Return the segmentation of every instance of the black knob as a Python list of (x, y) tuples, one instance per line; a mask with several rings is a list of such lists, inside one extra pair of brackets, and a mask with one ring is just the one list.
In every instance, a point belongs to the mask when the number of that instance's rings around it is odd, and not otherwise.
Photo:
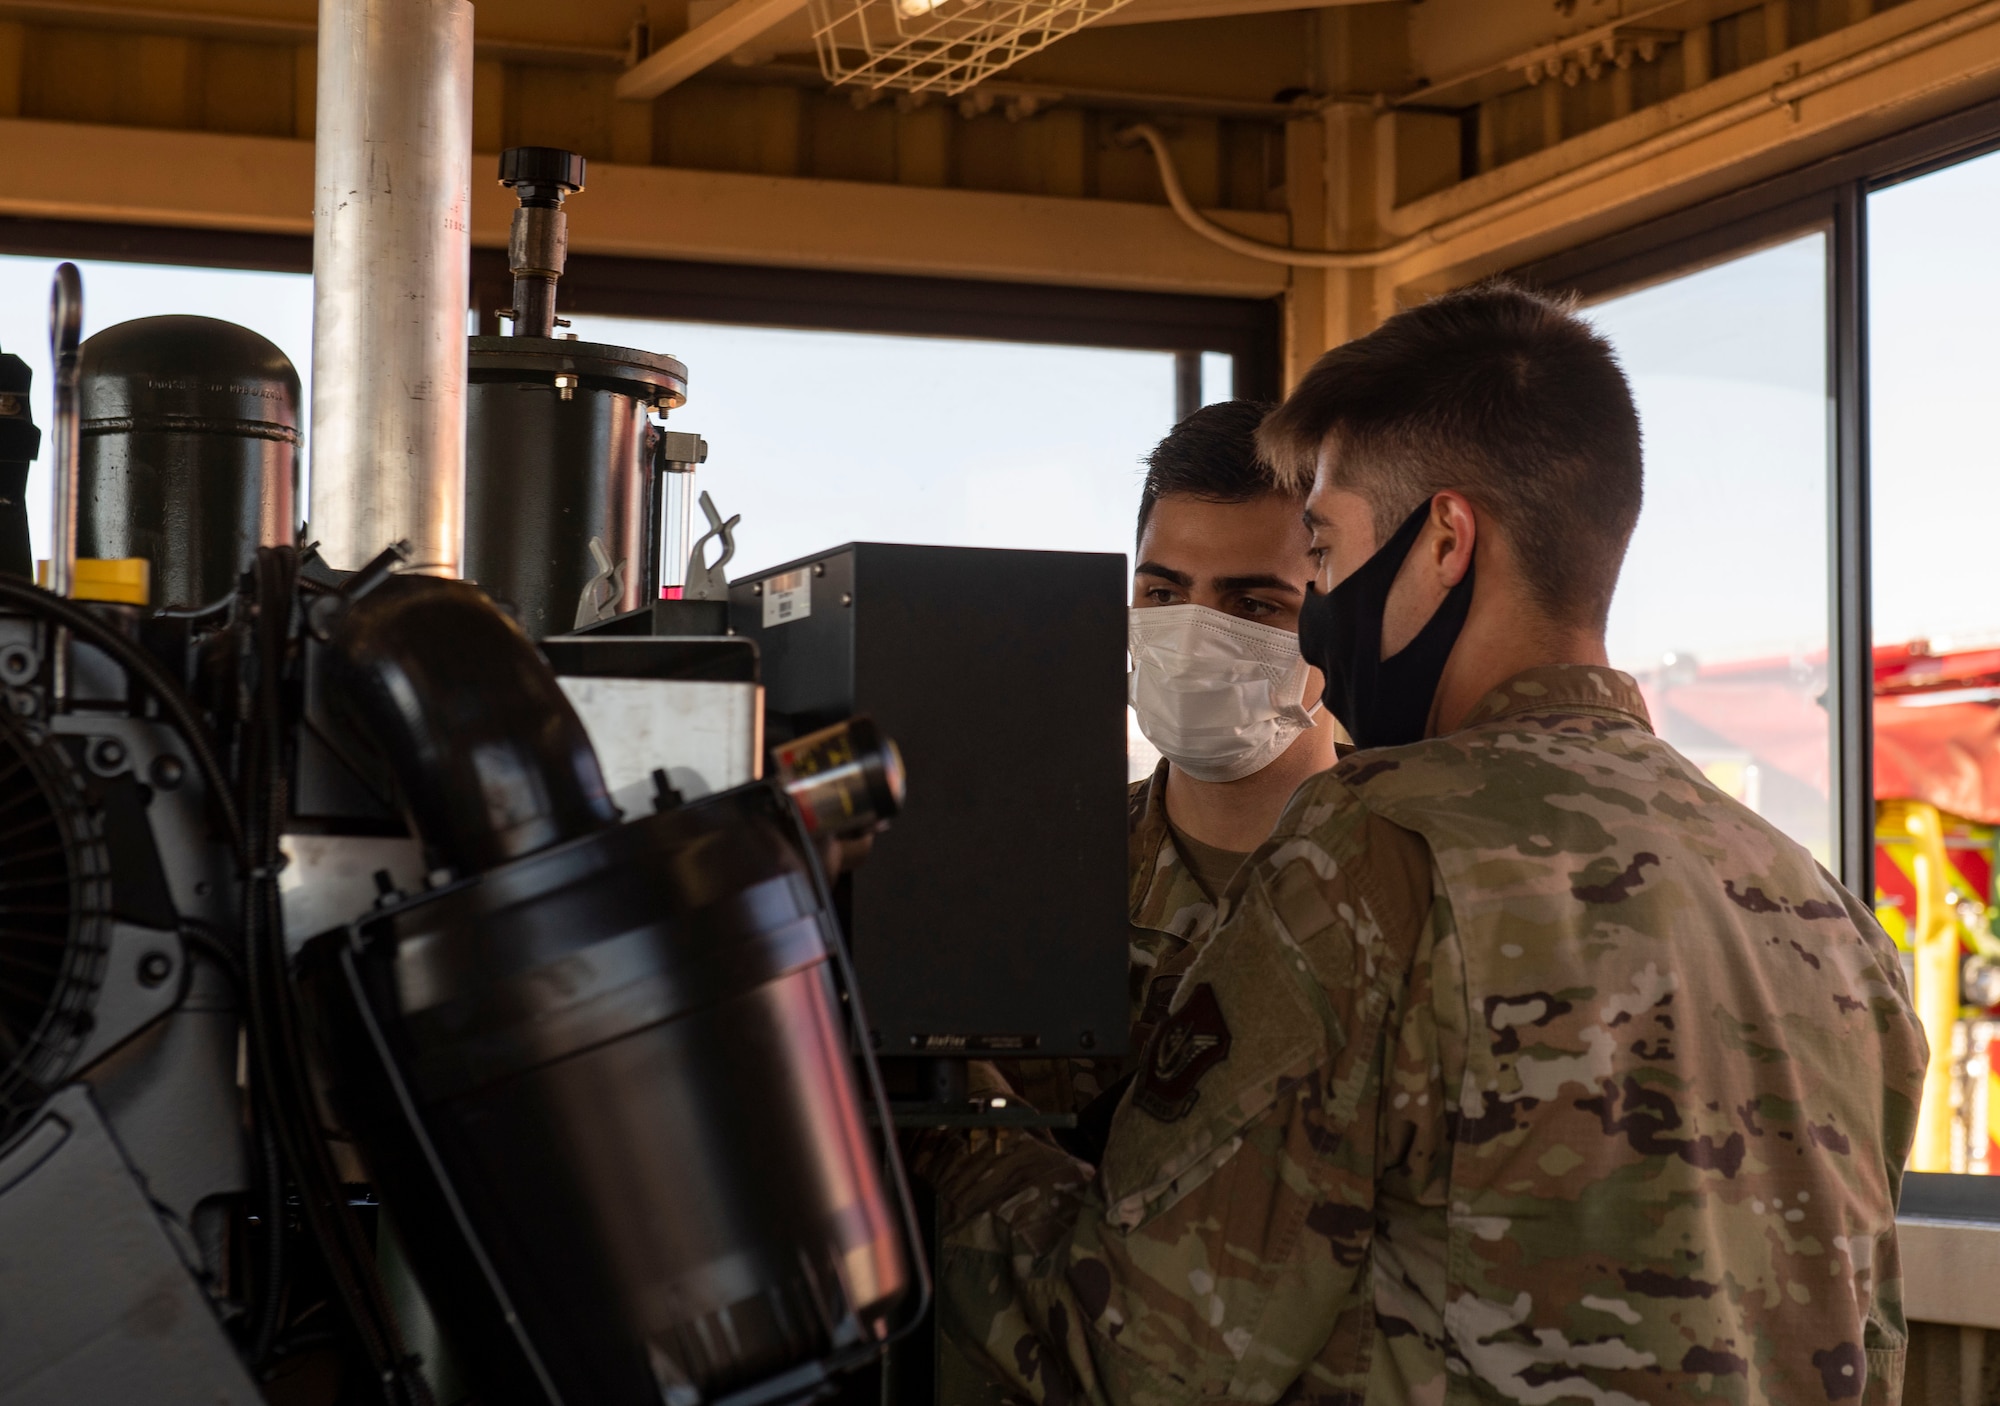
[(541, 203), (560, 204), (565, 195), (584, 189), (586, 161), (581, 154), (553, 147), (524, 146), (506, 149), (500, 157), (499, 179), (502, 184), (515, 188), (523, 203)]

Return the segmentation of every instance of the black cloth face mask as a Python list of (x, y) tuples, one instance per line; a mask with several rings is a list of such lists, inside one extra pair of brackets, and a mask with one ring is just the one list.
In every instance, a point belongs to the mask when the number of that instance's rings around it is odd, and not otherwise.
[(1428, 498), (1362, 566), (1329, 593), (1310, 592), (1299, 616), (1300, 649), (1306, 661), (1322, 670), (1327, 681), (1323, 696), (1326, 707), (1343, 724), (1359, 749), (1402, 745), (1423, 739), (1442, 672), (1468, 615), (1475, 581), (1472, 563), (1410, 644), (1388, 659), (1381, 658), (1382, 618), (1391, 588), (1431, 511)]

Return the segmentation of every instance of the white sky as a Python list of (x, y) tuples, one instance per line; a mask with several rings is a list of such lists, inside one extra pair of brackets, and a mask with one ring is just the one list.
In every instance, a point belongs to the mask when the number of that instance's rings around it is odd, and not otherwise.
[[(1130, 550), (1143, 457), (1173, 421), (1173, 358), (1157, 353), (653, 322), (578, 315), (573, 328), (581, 337), (671, 352), (690, 365), (690, 400), (672, 421), (709, 439), (711, 462), (697, 478), (725, 514), (742, 513), (733, 576), (855, 539), (1122, 552)], [(273, 340), (309, 377), (312, 312), (307, 276), (82, 261), (86, 336), (131, 318), (192, 312), (243, 324)], [(34, 417), (46, 434), (49, 424), (48, 288), (58, 260), (0, 255), (0, 348), (23, 356), (34, 369)], [(37, 555), (46, 552), (49, 493), (46, 451), (29, 478), (29, 510)], [(1204, 357), (1204, 391), (1210, 400), (1228, 395), (1230, 357)]]
[[(309, 276), (78, 260), (84, 294), (84, 337), (131, 319), (168, 314), (190, 314), (214, 317), (246, 326), (270, 339), (286, 353), (303, 378), (302, 427), (309, 422), (312, 306)], [(50, 351), (48, 325), (50, 286), (59, 259), (0, 255), (0, 349), (23, 357), (33, 369), (32, 414), (44, 434), (42, 455), (29, 477), (28, 506), (36, 557), (45, 556), (48, 539), (50, 436)]]
[(1710, 662), (1826, 647), (1827, 430), (1824, 236), (1815, 235), (1596, 305), (1588, 315), (1616, 346), (1638, 403), (1645, 443), (1646, 500), (1610, 616), (1609, 651), (1614, 662), (1650, 669), (1669, 651)]
[[(669, 421), (708, 440), (710, 458), (697, 477), (724, 516), (742, 513), (730, 575), (742, 575), (854, 539), (1130, 553), (1144, 456), (1174, 422), (1173, 357), (1161, 353), (658, 322), (576, 315), (571, 329), (583, 339), (669, 352), (689, 366), (688, 404)], [(1228, 357), (1210, 356), (1204, 388), (1225, 395)]]
[(1994, 258), (1993, 231), (2000, 226), (2000, 157), (1987, 156), (1876, 193), (1869, 202), (1873, 505), (1873, 583), (1875, 638), (1883, 642), (2000, 632), (2000, 443), (1993, 411), (2000, 396), (2000, 266)]

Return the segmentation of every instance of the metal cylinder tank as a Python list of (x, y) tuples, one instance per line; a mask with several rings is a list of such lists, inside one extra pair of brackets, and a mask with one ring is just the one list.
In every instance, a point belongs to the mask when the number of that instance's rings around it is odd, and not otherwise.
[(153, 604), (192, 606), (229, 595), (259, 546), (293, 541), (296, 459), (300, 438), (300, 377), (280, 348), (251, 330), (213, 318), (176, 315), (137, 319), (89, 337), (81, 347), (77, 551), (84, 558), (143, 557), (150, 561)]
[(465, 320), (468, 303), (473, 21), (467, 0), (322, 0), (319, 9), (315, 151), (313, 444), (309, 519), (323, 556), (335, 568), (357, 569), (393, 540), (412, 542), (411, 570), (449, 576), (459, 575), (464, 451)]
[(536, 639), (640, 607), (651, 575), (648, 513), (654, 438), (649, 412), (674, 409), (685, 403), (686, 368), (672, 356), (568, 339), (514, 336), (471, 338), (467, 433), (465, 575), (514, 608), (524, 629)]

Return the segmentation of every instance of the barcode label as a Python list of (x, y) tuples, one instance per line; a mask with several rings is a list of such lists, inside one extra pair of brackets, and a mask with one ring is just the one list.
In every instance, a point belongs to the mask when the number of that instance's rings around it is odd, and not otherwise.
[(767, 627), (806, 618), (811, 611), (811, 568), (800, 568), (767, 579), (764, 584), (762, 624)]

